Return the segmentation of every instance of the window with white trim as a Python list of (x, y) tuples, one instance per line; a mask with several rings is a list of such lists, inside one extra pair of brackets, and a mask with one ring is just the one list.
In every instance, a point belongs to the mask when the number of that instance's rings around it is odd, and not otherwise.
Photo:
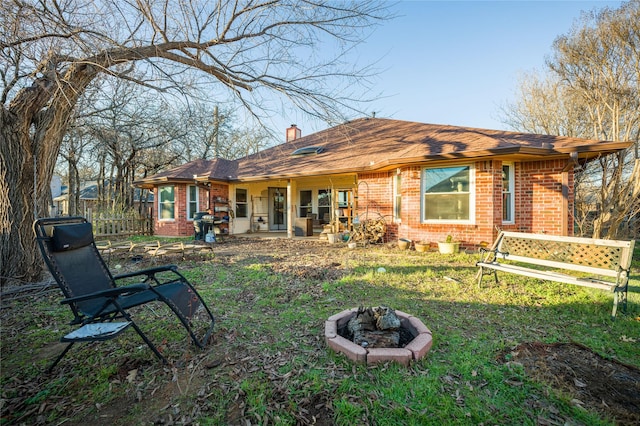
[(393, 179), (393, 200), (394, 222), (401, 222), (401, 204), (402, 198), (401, 194), (402, 188), (402, 175), (397, 172)]
[(161, 220), (170, 220), (175, 219), (175, 186), (161, 186), (159, 188), (158, 209), (159, 213), (158, 218)]
[(312, 211), (312, 190), (300, 190), (299, 193), (299, 217), (303, 218), (306, 217), (311, 217)]
[(320, 189), (322, 190), (318, 190), (318, 217), (322, 223), (329, 223), (330, 219), (331, 191), (324, 189)]
[(248, 218), (248, 193), (247, 189), (236, 188), (235, 193), (235, 203), (236, 207), (235, 212), (235, 216), (239, 218)]
[(468, 223), (473, 220), (475, 210), (473, 206), (474, 196), (474, 169), (470, 166), (456, 166), (452, 167), (423, 168), (422, 183), (422, 221), (431, 221), (462, 222)]
[(195, 213), (199, 211), (198, 193), (198, 189), (196, 185), (189, 185), (187, 188), (187, 219), (192, 221), (195, 216)]
[(514, 184), (514, 168), (513, 164), (507, 163), (503, 163), (502, 170), (502, 207), (503, 211), (502, 218), (503, 223), (514, 223), (514, 207), (515, 203)]

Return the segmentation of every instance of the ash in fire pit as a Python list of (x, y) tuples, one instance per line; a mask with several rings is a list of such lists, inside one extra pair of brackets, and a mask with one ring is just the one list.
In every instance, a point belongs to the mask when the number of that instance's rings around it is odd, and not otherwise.
[(389, 361), (396, 361), (407, 366), (413, 360), (417, 360), (425, 356), (431, 347), (432, 343), (431, 331), (418, 319), (406, 313), (383, 306), (377, 307), (363, 307), (346, 310), (330, 317), (325, 323), (325, 340), (330, 348), (338, 352), (344, 353), (347, 357), (357, 362), (373, 363)]

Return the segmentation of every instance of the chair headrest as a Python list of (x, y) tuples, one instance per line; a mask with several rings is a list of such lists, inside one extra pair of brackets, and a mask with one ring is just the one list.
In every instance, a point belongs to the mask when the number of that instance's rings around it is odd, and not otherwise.
[(64, 251), (77, 249), (88, 245), (93, 242), (93, 233), (91, 223), (85, 222), (87, 223), (80, 223), (54, 226), (52, 240), (52, 247), (53, 251)]

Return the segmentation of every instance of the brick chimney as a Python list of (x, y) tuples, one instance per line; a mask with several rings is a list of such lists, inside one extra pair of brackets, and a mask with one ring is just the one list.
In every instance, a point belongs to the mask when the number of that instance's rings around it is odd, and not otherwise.
[(291, 126), (290, 127), (286, 129), (286, 142), (289, 142), (297, 139), (301, 137), (301, 129), (297, 128), (296, 124), (291, 124)]

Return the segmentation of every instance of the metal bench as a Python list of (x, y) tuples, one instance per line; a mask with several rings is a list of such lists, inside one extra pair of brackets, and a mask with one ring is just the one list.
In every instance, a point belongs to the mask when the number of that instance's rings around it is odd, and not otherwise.
[[(620, 241), (502, 231), (490, 249), (484, 249), (483, 259), (475, 264), (479, 267), (478, 276), (479, 287), (485, 275), (493, 275), (497, 284), (497, 271), (506, 272), (539, 279), (612, 291), (614, 295), (612, 318), (615, 318), (619, 301), (626, 310), (629, 274), (635, 241)], [(576, 272), (581, 273), (573, 275), (566, 272)], [(534, 265), (538, 268), (530, 267)]]

